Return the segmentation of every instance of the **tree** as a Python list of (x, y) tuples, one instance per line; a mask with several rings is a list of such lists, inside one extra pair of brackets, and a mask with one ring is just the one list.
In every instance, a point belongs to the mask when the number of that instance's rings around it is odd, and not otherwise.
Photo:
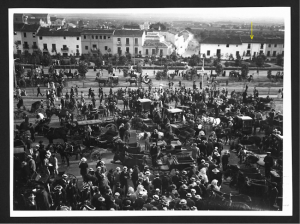
[(244, 78), (245, 77), (248, 75), (249, 69), (248, 65), (247, 64), (243, 64), (241, 68), (241, 74)]
[(122, 54), (119, 58), (119, 64), (121, 65), (125, 65), (126, 64), (128, 60), (126, 59), (128, 58), (123, 55)]
[(95, 64), (97, 68), (100, 68), (102, 66), (102, 62), (98, 56), (95, 61)]
[(239, 66), (237, 67), (241, 66), (241, 57), (237, 51), (236, 55), (235, 66)]
[(127, 60), (131, 60), (132, 57), (130, 53), (128, 52), (127, 51), (126, 56)]
[(113, 68), (112, 64), (108, 64), (108, 68), (107, 69), (109, 74), (112, 73), (113, 73)]
[(88, 63), (84, 62), (80, 62), (78, 67), (78, 71), (80, 75), (81, 74), (85, 75), (88, 71)]
[(24, 68), (21, 64), (17, 63), (15, 63), (15, 68), (16, 76), (19, 77), (23, 74), (25, 70), (24, 69)]
[(75, 64), (76, 62), (76, 60), (74, 56), (71, 56), (70, 58), (70, 62), (71, 64)]
[(137, 69), (136, 67), (137, 71), (137, 72), (142, 73), (143, 69), (142, 68), (142, 63), (141, 62), (137, 64)]
[(152, 54), (151, 59), (152, 62), (156, 60), (156, 58), (154, 54), (153, 56)]
[(61, 57), (61, 53), (57, 53), (56, 55), (56, 59), (59, 60), (61, 60), (62, 56)]
[(52, 59), (49, 53), (43, 55), (43, 60), (42, 61), (45, 66), (48, 66), (52, 64)]
[(283, 55), (282, 54), (278, 54), (276, 60), (276, 64), (282, 66), (283, 66), (284, 58), (283, 60)]
[(114, 54), (112, 58), (112, 62), (113, 62), (117, 65), (119, 62), (119, 58), (120, 58), (118, 54)]
[(266, 57), (262, 52), (261, 54), (257, 56), (255, 62), (258, 68), (259, 67), (263, 67), (264, 63), (265, 63)]
[(228, 67), (229, 66), (229, 62), (226, 61), (225, 63), (225, 67)]
[(218, 75), (222, 73), (223, 69), (223, 67), (221, 63), (218, 63), (215, 70)]
[(53, 65), (50, 65), (49, 70), (48, 68), (48, 73), (51, 74), (53, 73), (55, 69)]

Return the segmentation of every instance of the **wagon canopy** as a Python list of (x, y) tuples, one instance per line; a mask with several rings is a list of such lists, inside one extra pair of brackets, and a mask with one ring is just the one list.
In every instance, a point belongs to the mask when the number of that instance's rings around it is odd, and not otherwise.
[(102, 120), (98, 119), (96, 120), (91, 120), (77, 121), (77, 124), (78, 126), (91, 125), (101, 124), (102, 122)]

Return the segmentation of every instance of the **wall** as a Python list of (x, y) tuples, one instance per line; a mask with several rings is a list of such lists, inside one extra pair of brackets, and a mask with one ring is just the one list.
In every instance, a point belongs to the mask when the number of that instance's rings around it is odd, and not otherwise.
[[(79, 40), (77, 40), (77, 37), (71, 36), (73, 37), (68, 36), (67, 35), (65, 40), (63, 36), (44, 36), (43, 35), (42, 40), (38, 39), (38, 44), (39, 48), (43, 51), (43, 44), (47, 44), (47, 46), (49, 54), (53, 55), (57, 54), (54, 52), (52, 52), (52, 44), (55, 44), (56, 46), (57, 53), (60, 53), (63, 55), (63, 53), (67, 53), (69, 57), (70, 54), (76, 55), (76, 50), (78, 49), (80, 55), (82, 53), (81, 46), (81, 38), (79, 35)], [(70, 49), (67, 51), (63, 51), (60, 49), (64, 47), (62, 46), (65, 45)], [(75, 46), (78, 45), (78, 48)]]
[(270, 57), (273, 57), (273, 52), (276, 51), (276, 55), (278, 54), (282, 54), (282, 53), (284, 50), (284, 44), (277, 44), (276, 48), (272, 43), (270, 48), (268, 42), (266, 45), (265, 52), (266, 57), (269, 50), (270, 52)]
[[(19, 51), (23, 52), (23, 47), (22, 34), (19, 30), (18, 32), (17, 30), (16, 35), (14, 35), (14, 43), (13, 43), (14, 45), (14, 54), (18, 53), (17, 52), (17, 50), (21, 50)], [(22, 43), (17, 47), (19, 48), (17, 49), (15, 44), (14, 44), (16, 41), (20, 41)]]
[(37, 45), (38, 43), (37, 37), (35, 34), (35, 37), (33, 37), (33, 33), (37, 34), (36, 33), (38, 32), (36, 31), (37, 32), (26, 32), (26, 36), (25, 38), (24, 35), (25, 32), (22, 31), (22, 43), (23, 45), (26, 41), (29, 47), (29, 49), (22, 49), (25, 50), (23, 51), (28, 50), (29, 53), (32, 53), (33, 51), (32, 46), (35, 41), (36, 43)]
[(194, 37), (194, 35), (185, 33), (184, 34), (180, 36), (179, 37), (177, 33), (175, 36), (175, 45), (177, 48), (177, 50), (176, 50), (178, 54), (183, 54), (185, 52), (188, 47), (189, 40), (190, 42)]
[[(109, 53), (105, 50), (105, 46), (107, 46), (107, 49), (111, 49), (111, 54), (113, 51), (113, 38), (111, 34), (83, 34), (81, 36), (82, 53), (85, 54), (87, 54), (92, 51), (91, 50), (93, 47), (93, 45), (96, 45), (98, 50), (100, 50), (102, 54)], [(88, 50), (85, 49), (85, 46), (88, 46)], [(103, 36), (106, 36), (106, 39), (103, 39), (104, 38)], [(86, 36), (86, 39), (84, 39), (84, 35)], [(92, 39), (92, 35), (94, 36), (94, 39)], [(101, 40), (100, 37), (101, 35), (102, 37), (103, 38)], [(96, 36), (98, 36), (98, 39), (96, 39)], [(108, 38), (109, 37), (111, 38)]]
[[(135, 48), (138, 48), (138, 54), (140, 50), (142, 54), (143, 52), (143, 44), (145, 40), (145, 35), (141, 36), (143, 37), (123, 37), (113, 36), (113, 54), (117, 54), (118, 52), (118, 47), (121, 47), (122, 55), (124, 55), (126, 51), (126, 47), (128, 47), (129, 47), (129, 52), (132, 56), (135, 52)], [(134, 39), (137, 38), (138, 38), (138, 43), (137, 47), (134, 43)], [(126, 38), (129, 38), (129, 45), (127, 46), (126, 43)], [(119, 39), (117, 38), (121, 38), (121, 44), (119, 45), (117, 40)]]
[[(146, 53), (146, 49), (148, 49), (148, 56), (152, 56), (152, 50), (154, 49), (156, 52), (156, 48), (154, 47), (143, 47), (143, 51), (142, 54), (143, 56), (147, 56)], [(170, 55), (170, 50), (171, 52), (170, 48), (158, 48), (158, 54), (156, 55), (160, 55), (160, 50), (163, 50), (163, 56)]]
[[(229, 47), (226, 47), (226, 44), (205, 44), (201, 43), (200, 46), (200, 53), (206, 55), (206, 57), (216, 57), (217, 55), (217, 49), (220, 49), (221, 51), (221, 56), (223, 55), (222, 59), (225, 59), (226, 54), (228, 54), (228, 57), (231, 53), (235, 59), (236, 55), (236, 51), (239, 51), (240, 56), (242, 52), (242, 45), (236, 45), (230, 44)], [(207, 55), (207, 51), (210, 50), (210, 55)]]
[(252, 58), (255, 52), (258, 56), (261, 50), (264, 54), (265, 50), (266, 44), (264, 44), (262, 50), (261, 48), (261, 44), (259, 43), (249, 43), (250, 45), (250, 49), (248, 49), (248, 43), (243, 43), (242, 46), (242, 53), (239, 54), (243, 57), (244, 51), (245, 53), (244, 60), (246, 55), (246, 59), (247, 57), (247, 51), (250, 50), (250, 54)]

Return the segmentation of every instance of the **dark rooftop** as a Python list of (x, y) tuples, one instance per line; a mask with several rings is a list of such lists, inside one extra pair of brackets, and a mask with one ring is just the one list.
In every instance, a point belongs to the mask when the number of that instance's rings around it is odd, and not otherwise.
[(265, 43), (276, 44), (284, 44), (284, 39), (282, 38), (271, 38), (269, 39), (265, 39)]
[(235, 44), (239, 45), (237, 44), (242, 44), (240, 37), (236, 36), (218, 37), (220, 36), (211, 36), (209, 37), (208, 37), (201, 41), (201, 43), (208, 44)]
[(243, 43), (265, 43), (265, 38), (261, 36), (255, 36), (255, 34), (252, 40), (250, 37), (250, 35), (245, 35), (247, 36), (240, 36), (242, 44)]
[(147, 47), (158, 47), (167, 48), (167, 45), (164, 43), (160, 42), (156, 40), (145, 40), (144, 45), (142, 46)]
[(64, 29), (60, 29), (58, 30), (52, 29), (41, 27), (38, 33), (37, 32), (37, 36), (76, 36), (76, 37), (81, 35), (81, 33), (82, 29), (74, 28)]
[(15, 23), (14, 26), (14, 32), (21, 31), (23, 26), (25, 25), (23, 23), (19, 24), (20, 23)]
[(24, 32), (35, 32), (39, 29), (40, 25), (38, 24), (33, 24), (27, 25), (29, 24), (24, 24), (24, 25), (21, 31)]
[(140, 27), (139, 25), (124, 25), (123, 28), (126, 29), (138, 29), (139, 31)]
[(84, 29), (83, 31), (82, 29), (82, 34), (113, 34), (114, 32), (114, 30), (104, 29)]
[(142, 36), (144, 32), (143, 30), (115, 30), (114, 35), (115, 36), (131, 36), (138, 37), (142, 37)]

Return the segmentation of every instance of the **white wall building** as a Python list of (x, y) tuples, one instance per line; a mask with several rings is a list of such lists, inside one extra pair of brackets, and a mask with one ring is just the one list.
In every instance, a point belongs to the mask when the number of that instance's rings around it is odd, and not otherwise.
[(250, 38), (250, 36), (240, 36), (242, 44), (242, 49), (240, 55), (242, 58), (243, 59), (249, 59), (260, 54), (261, 53), (265, 53), (266, 44), (265, 43), (265, 38), (261, 37), (255, 37), (255, 35), (253, 39)]
[(273, 38), (271, 39), (265, 39), (266, 45), (265, 51), (265, 55), (269, 58), (273, 58), (277, 56), (279, 54), (283, 54), (284, 56), (284, 39), (280, 38)]
[(210, 36), (212, 37), (208, 37), (201, 41), (200, 46), (200, 53), (206, 55), (206, 57), (215, 57), (219, 54), (221, 55), (221, 59), (228, 59), (231, 53), (234, 59), (235, 57), (236, 59), (236, 54), (239, 53), (241, 57), (242, 55), (242, 43), (239, 37), (238, 36), (226, 37), (220, 37)]
[(22, 34), (22, 31), (21, 31), (24, 24), (20, 23), (16, 23), (18, 24), (14, 24), (14, 49), (13, 47), (14, 51), (14, 54), (19, 54), (23, 52)]
[(58, 30), (46, 28), (40, 28), (39, 32), (37, 33), (38, 39), (38, 46), (42, 51), (43, 53), (47, 53), (47, 52), (51, 55), (55, 55), (56, 53), (60, 53), (64, 56), (75, 55), (79, 56), (82, 52), (81, 47), (81, 30), (79, 29), (60, 29)]
[(113, 49), (113, 36), (114, 30), (96, 29), (84, 29), (81, 33), (82, 54), (87, 54), (90, 52), (94, 54), (95, 54), (99, 53), (98, 52), (99, 49), (102, 54), (108, 53), (112, 53)]
[(29, 53), (34, 53), (32, 52), (38, 49), (37, 40), (37, 32), (39, 31), (40, 27), (40, 25), (36, 24), (30, 24), (32, 25), (25, 24), (24, 25), (21, 30), (23, 49), (23, 50), (28, 52)]
[(119, 53), (124, 55), (126, 51), (127, 52), (133, 55), (142, 54), (143, 50), (143, 46), (145, 39), (145, 32), (142, 30), (116, 30), (114, 31), (113, 40), (113, 54), (115, 54)]

